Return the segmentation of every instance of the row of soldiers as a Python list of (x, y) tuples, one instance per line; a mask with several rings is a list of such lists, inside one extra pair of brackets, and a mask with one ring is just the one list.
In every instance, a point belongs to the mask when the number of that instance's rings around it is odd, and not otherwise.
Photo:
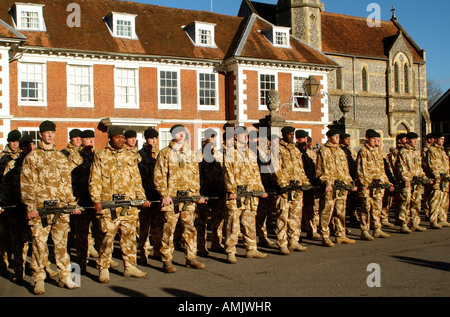
[[(444, 136), (434, 135), (435, 142), (421, 155), (416, 148), (418, 135), (412, 132), (398, 137), (398, 147), (386, 155), (380, 145), (380, 134), (371, 129), (367, 130), (365, 145), (356, 153), (352, 153), (345, 143), (349, 136), (332, 129), (328, 131), (326, 144), (315, 152), (308, 145), (308, 133), (289, 126), (282, 129), (281, 136), (271, 134), (265, 141), (244, 127), (237, 127), (223, 134), (223, 147), (216, 148), (217, 132), (207, 128), (201, 151), (194, 152), (188, 147), (186, 127), (177, 124), (170, 129), (172, 140), (168, 146), (158, 152), (158, 132), (151, 128), (144, 132), (146, 142), (139, 152), (136, 147), (136, 132), (113, 126), (108, 130), (109, 142), (105, 148), (96, 150), (94, 131), (70, 131), (71, 143), (61, 152), (55, 147), (56, 125), (50, 121), (43, 121), (39, 128), (40, 142), (35, 150), (32, 138), (13, 130), (8, 136), (8, 144), (0, 161), (4, 173), (1, 182), (2, 204), (0, 254), (10, 251), (15, 280), (23, 279), (25, 258), (28, 251), (27, 234), (32, 234), (31, 268), (35, 294), (45, 294), (45, 275), (59, 276), (59, 285), (70, 289), (78, 287), (70, 278), (70, 258), (67, 248), (70, 232), (76, 243), (76, 261), (85, 272), (88, 255), (98, 253), (99, 282), (109, 283), (109, 268), (119, 265), (112, 258), (115, 237), (120, 230), (120, 244), (126, 277), (145, 277), (146, 273), (137, 268), (137, 263), (146, 264), (152, 248), (154, 257), (161, 259), (165, 273), (174, 273), (177, 269), (172, 263), (175, 241), (181, 236), (187, 267), (202, 269), (206, 266), (197, 260), (197, 254), (206, 255), (212, 250), (226, 253), (228, 263), (237, 263), (236, 246), (240, 236), (243, 240), (247, 258), (266, 258), (267, 254), (259, 251), (257, 245), (276, 245), (282, 255), (307, 249), (299, 243), (303, 222), (308, 238), (321, 240), (324, 246), (333, 247), (330, 235), (335, 235), (335, 243), (356, 243), (346, 236), (346, 208), (355, 206), (349, 197), (358, 195), (360, 203), (359, 219), (362, 239), (369, 240), (379, 237), (390, 237), (380, 228), (390, 224), (381, 214), (390, 192), (394, 193), (400, 231), (406, 233), (426, 229), (419, 225), (423, 188), (431, 228), (447, 227), (449, 160), (443, 148)], [(50, 233), (52, 238), (58, 272), (52, 271), (49, 266), (47, 241)], [(274, 212), (276, 243), (268, 238), (267, 227)], [(51, 205), (71, 212), (40, 213)], [(211, 217), (211, 247), (207, 247), (207, 220)]]

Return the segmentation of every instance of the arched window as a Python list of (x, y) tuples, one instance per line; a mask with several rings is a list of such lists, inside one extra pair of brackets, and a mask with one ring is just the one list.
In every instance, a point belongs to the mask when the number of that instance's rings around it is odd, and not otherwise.
[(365, 66), (362, 70), (362, 90), (364, 91), (368, 91), (368, 73), (366, 68)]
[(342, 73), (341, 69), (337, 69), (336, 72), (336, 89), (342, 89)]
[(409, 68), (407, 64), (405, 64), (404, 67), (404, 87), (405, 93), (409, 93)]
[(399, 67), (397, 61), (394, 66), (394, 78), (395, 92), (399, 92)]

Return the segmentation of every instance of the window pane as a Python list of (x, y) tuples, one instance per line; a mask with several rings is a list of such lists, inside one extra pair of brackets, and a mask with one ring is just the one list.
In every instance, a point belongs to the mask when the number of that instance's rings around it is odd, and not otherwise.
[(161, 104), (172, 105), (178, 105), (178, 76), (177, 72), (169, 71), (160, 71), (160, 100)]

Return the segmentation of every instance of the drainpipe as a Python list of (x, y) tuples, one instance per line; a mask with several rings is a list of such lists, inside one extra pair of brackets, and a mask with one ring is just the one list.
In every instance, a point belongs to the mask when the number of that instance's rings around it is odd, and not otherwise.
[(355, 61), (356, 57), (354, 55), (352, 59), (353, 77), (353, 104), (354, 118), (353, 118), (356, 122), (356, 94), (355, 77)]

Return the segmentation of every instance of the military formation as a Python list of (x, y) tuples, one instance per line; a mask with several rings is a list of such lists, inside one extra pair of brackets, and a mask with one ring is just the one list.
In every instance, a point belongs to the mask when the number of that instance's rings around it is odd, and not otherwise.
[[(236, 264), (237, 242), (242, 239), (246, 258), (266, 258), (268, 254), (258, 250), (258, 246), (277, 248), (280, 255), (306, 251), (301, 235), (305, 230), (307, 239), (318, 240), (324, 247), (332, 247), (336, 244), (353, 244), (357, 241), (348, 237), (347, 218), (358, 223), (361, 230), (361, 240), (391, 237), (382, 228), (395, 226), (389, 219), (389, 209), (392, 205), (395, 212), (394, 221), (402, 234), (428, 230), (420, 223), (423, 210), (432, 230), (450, 226), (447, 220), (449, 205), (449, 153), (444, 149), (445, 137), (441, 134), (427, 135), (427, 142), (421, 152), (418, 147), (419, 136), (413, 132), (397, 135), (397, 145), (386, 153), (381, 145), (379, 133), (371, 129), (366, 131), (364, 144), (357, 151), (349, 147), (350, 135), (331, 128), (326, 134), (327, 142), (321, 147), (313, 148), (311, 139), (306, 131), (289, 126), (283, 128), (280, 135), (264, 135), (242, 126), (226, 128), (220, 145), (215, 129), (206, 129), (201, 149), (195, 152), (190, 148), (189, 131), (179, 123), (170, 129), (172, 139), (167, 147), (158, 150), (158, 132), (151, 127), (144, 132), (145, 143), (139, 152), (136, 145), (137, 132), (116, 126), (110, 127), (108, 133), (109, 141), (103, 149), (96, 148), (94, 131), (73, 129), (69, 134), (70, 141), (65, 149), (58, 151), (54, 141), (57, 135), (56, 124), (45, 120), (39, 127), (39, 141), (36, 146), (32, 138), (13, 129), (8, 135), (8, 143), (0, 156), (1, 207), (0, 222), (0, 271), (5, 272), (12, 268), (12, 281), (23, 281), (27, 256), (31, 255), (30, 265), (35, 295), (45, 294), (45, 278), (58, 278), (59, 286), (71, 289), (79, 287), (71, 278), (71, 259), (85, 274), (88, 257), (97, 258), (98, 282), (110, 282), (109, 270), (120, 265), (113, 259), (114, 243), (118, 238), (124, 268), (123, 277), (145, 278), (147, 274), (139, 269), (138, 265), (147, 265), (150, 258), (161, 260), (164, 273), (175, 273), (177, 269), (172, 262), (176, 246), (183, 249), (187, 268), (202, 269), (206, 266), (196, 256), (207, 257), (211, 251), (225, 253), (227, 263)], [(49, 236), (51, 238), (57, 271), (50, 269), (49, 250)], [(72, 244), (77, 252), (73, 260), (68, 252)], [(207, 229), (209, 223), (212, 242), (208, 248)], [(276, 241), (270, 240), (268, 232), (273, 232)]]

